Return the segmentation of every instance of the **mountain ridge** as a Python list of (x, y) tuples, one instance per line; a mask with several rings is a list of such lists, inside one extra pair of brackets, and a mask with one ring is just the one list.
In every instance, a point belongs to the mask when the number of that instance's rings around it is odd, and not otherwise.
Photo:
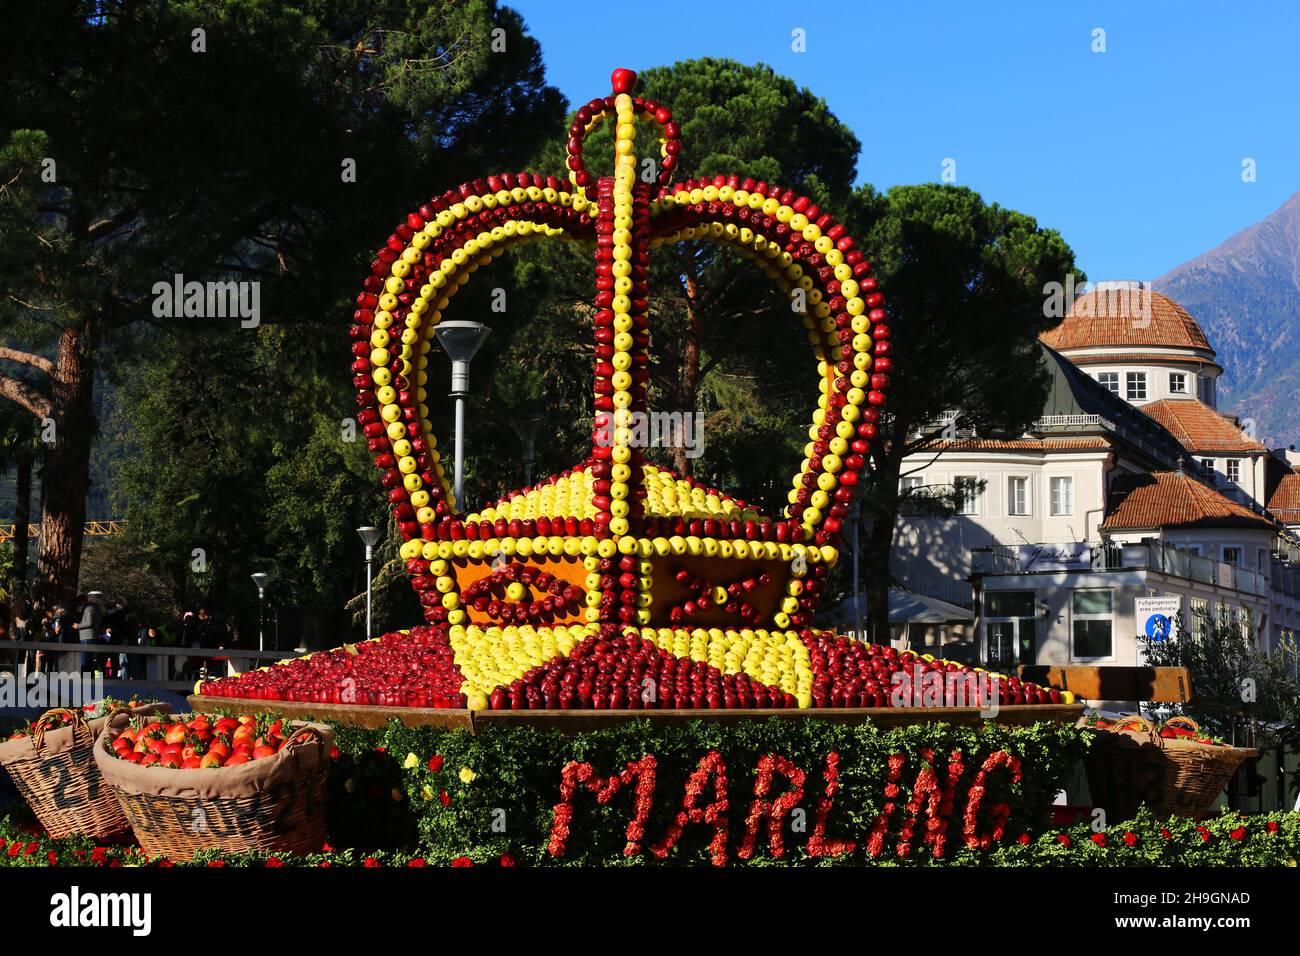
[(1200, 323), (1225, 370), (1219, 384), (1219, 407), (1252, 422), (1257, 439), (1273, 447), (1300, 444), (1300, 190), (1267, 217), (1233, 234), (1217, 246), (1172, 269), (1153, 282), (1151, 287), (1177, 301)]

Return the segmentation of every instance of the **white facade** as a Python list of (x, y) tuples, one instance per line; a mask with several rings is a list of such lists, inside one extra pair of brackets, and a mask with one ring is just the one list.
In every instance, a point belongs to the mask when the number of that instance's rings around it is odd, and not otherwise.
[[(1214, 452), (1190, 450), (1162, 428), (1163, 444), (1154, 448), (1141, 428), (1118, 427), (1103, 414), (1093, 427), (1037, 430), (1022, 441), (948, 441), (908, 457), (902, 468), (903, 488), (972, 489), (958, 515), (898, 518), (891, 571), (903, 587), (973, 608), (977, 621), (973, 640), (943, 651), (991, 666), (1141, 663), (1135, 600), (1144, 597), (1180, 597), (1184, 622), (1199, 629), (1198, 615), (1251, 627), (1262, 647), (1293, 638), (1300, 629), (1300, 539), (1265, 513), (1271, 455), (1228, 421), (1244, 448)], [(1210, 348), (1151, 345), (1122, 340), (1064, 347), (1059, 353), (1117, 398), (1137, 408), (1156, 402), (1200, 402), (1214, 410), (1220, 369)], [(1117, 478), (1177, 469), (1207, 479), (1202, 483), (1254, 513), (1171, 524), (1165, 527), (1105, 526)]]

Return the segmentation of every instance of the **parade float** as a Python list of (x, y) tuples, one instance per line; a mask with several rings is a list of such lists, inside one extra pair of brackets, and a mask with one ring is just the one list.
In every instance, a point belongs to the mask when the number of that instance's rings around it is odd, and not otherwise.
[[(635, 74), (615, 71), (612, 94), (581, 106), (569, 132), (567, 178), (513, 172), (464, 183), (413, 210), (380, 248), (358, 298), (351, 333), (358, 422), (382, 476), (424, 623), (376, 638), (201, 684), (189, 701), (198, 714), (171, 718), (116, 714), (95, 742), (94, 762), (146, 853), (126, 838), (104, 846), (81, 834), (59, 840), (0, 818), (0, 861), (55, 865), (682, 865), (767, 864), (1150, 865), (1154, 863), (1279, 864), (1300, 855), (1296, 817), (1155, 818), (1146, 809), (1111, 832), (1053, 819), (1053, 801), (1088, 748), (1090, 731), (1075, 725), (1083, 709), (1066, 690), (817, 629), (813, 618), (840, 553), (842, 528), (886, 407), (892, 365), (890, 321), (866, 255), (829, 213), (790, 189), (733, 175), (673, 183), (683, 149), (670, 106), (634, 95)], [(743, 499), (646, 461), (637, 422), (648, 411), (649, 255), (664, 243), (703, 242), (733, 247), (793, 299), (791, 315), (807, 329), (818, 390), (804, 457), (781, 515), (766, 515)], [(586, 460), (469, 513), (455, 499), (431, 424), (428, 393), (433, 333), (474, 271), (518, 244), (542, 239), (576, 241), (595, 249), (593, 444)], [(585, 167), (583, 141), (603, 122), (614, 125), (614, 174), (597, 178)], [(634, 144), (637, 123), (654, 124), (661, 142), (652, 182), (642, 181)]]

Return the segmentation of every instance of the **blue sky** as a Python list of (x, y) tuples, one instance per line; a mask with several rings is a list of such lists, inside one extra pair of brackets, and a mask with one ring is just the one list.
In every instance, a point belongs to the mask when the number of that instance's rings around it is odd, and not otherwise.
[[(542, 46), (549, 80), (573, 102), (608, 93), (610, 71), (618, 65), (638, 69), (704, 56), (725, 56), (747, 63), (766, 62), (822, 97), (864, 144), (857, 174), (878, 187), (938, 180), (944, 158), (956, 159), (957, 181), (1062, 231), (1091, 279), (1153, 279), (1268, 215), (1300, 188), (1300, 2), (1260, 2), (1029, 2), (773, 3), (766, 0), (572, 4), (555, 0), (505, 0), (520, 11)], [(807, 53), (792, 52), (791, 31), (806, 31)], [(1256, 182), (1241, 181), (1244, 158), (1255, 160)], [(1093, 53), (1093, 29), (1105, 29), (1105, 53)]]

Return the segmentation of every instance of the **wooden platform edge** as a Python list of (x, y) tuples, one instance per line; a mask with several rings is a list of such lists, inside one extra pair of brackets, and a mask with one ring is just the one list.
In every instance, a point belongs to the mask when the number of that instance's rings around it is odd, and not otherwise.
[(1019, 726), (1041, 722), (1076, 722), (1085, 709), (1083, 704), (1008, 705), (998, 708), (995, 715), (986, 719), (979, 708), (967, 707), (907, 708), (853, 708), (672, 710), (473, 711), (456, 709), (399, 708), (370, 705), (343, 705), (280, 701), (267, 701), (192, 695), (186, 700), (195, 711), (271, 711), (286, 717), (324, 719), (370, 729), (384, 728), (392, 718), (409, 727), (430, 726), (474, 732), (481, 728), (526, 725), (575, 733), (635, 720), (649, 720), (652, 725), (664, 726), (691, 720), (708, 719), (724, 724), (735, 724), (757, 719), (815, 719), (848, 724), (871, 722), (885, 729), (932, 721), (976, 727), (988, 720), (1002, 725)]

